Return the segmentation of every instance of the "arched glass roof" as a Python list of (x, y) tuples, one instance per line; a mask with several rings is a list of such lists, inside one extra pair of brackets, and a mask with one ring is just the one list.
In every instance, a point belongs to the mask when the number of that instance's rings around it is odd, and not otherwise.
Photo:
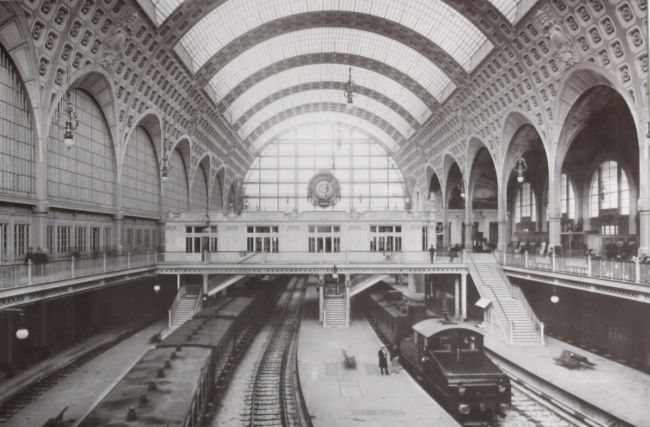
[[(226, 109), (226, 114), (233, 122), (237, 121), (260, 101), (277, 92), (296, 85), (314, 82), (345, 82), (348, 77), (348, 66), (340, 64), (318, 64), (299, 67), (280, 72), (269, 77), (245, 91)], [(366, 69), (356, 67), (352, 70), (354, 85), (373, 90), (396, 102), (422, 124), (431, 114), (429, 108), (411, 91), (394, 80), (384, 76), (379, 73)]]
[[(416, 4), (419, 10), (427, 10), (424, 8), (430, 7), (432, 2), (427, 0), (411, 1), (405, 0), (366, 0), (362, 1), (349, 2), (357, 9), (366, 10), (362, 13), (371, 13), (377, 11), (388, 14), (387, 9), (391, 9), (390, 12), (396, 14)], [(140, 4), (154, 22), (159, 26), (184, 2), (189, 0), (137, 0)], [(516, 23), (518, 20), (535, 2), (534, 0), (488, 0), (512, 23)], [(299, 4), (303, 8), (308, 8), (320, 7), (319, 11), (327, 7), (331, 9), (341, 7), (350, 7), (349, 5), (341, 6), (341, 0), (322, 0), (320, 1), (314, 1), (315, 6), (310, 5), (306, 6)], [(280, 4), (278, 14), (292, 6), (287, 4), (291, 3), (305, 3), (296, 1), (285, 1)], [(234, 0), (226, 1), (225, 5), (239, 3)], [(426, 19), (426, 16), (421, 16), (416, 18)], [(242, 8), (245, 14), (250, 11)], [(262, 0), (258, 3), (267, 3)], [(526, 10), (521, 10), (523, 5)]]
[(418, 82), (434, 97), (439, 101), (443, 101), (445, 94), (450, 94), (451, 90), (445, 89), (450, 85), (455, 87), (447, 75), (432, 62), (411, 48), (390, 38), (361, 30), (344, 28), (329, 28), (325, 27), (292, 32), (275, 37), (258, 44), (235, 58), (215, 74), (209, 83), (215, 91), (218, 102), (243, 80), (260, 69), (287, 58), (319, 52), (333, 52), (364, 56), (385, 63), (406, 74)]
[(344, 113), (334, 112), (311, 112), (289, 118), (278, 123), (265, 131), (251, 144), (250, 148), (252, 152), (257, 152), (269, 142), (280, 134), (293, 128), (299, 127), (309, 123), (316, 123), (325, 122), (340, 123), (352, 127), (361, 129), (371, 135), (375, 140), (383, 145), (388, 151), (393, 152), (400, 148), (399, 146), (391, 136), (378, 127), (369, 122)]
[[(482, 32), (458, 12), (440, 0), (358, 0), (354, 1), (326, 0), (315, 1), (295, 0), (264, 1), (254, 0), (230, 0), (215, 9), (187, 32), (180, 41), (191, 58), (193, 64), (187, 64), (195, 71), (205, 64), (207, 60), (228, 44), (249, 31), (268, 22), (284, 17), (303, 13), (325, 11), (340, 11), (360, 13), (380, 17), (413, 29), (446, 51), (469, 72), (472, 57), (486, 40)], [(498, 0), (502, 3), (509, 3), (511, 0)]]
[[(338, 90), (324, 89), (318, 89), (298, 93), (287, 96), (261, 109), (242, 125), (239, 131), (240, 136), (245, 139), (262, 123), (282, 111), (287, 110), (301, 105), (321, 102), (340, 103), (345, 103), (345, 98), (342, 92)], [(408, 122), (393, 110), (381, 103), (369, 97), (357, 94), (354, 100), (354, 107), (360, 108), (368, 111), (384, 119), (389, 123), (406, 138), (410, 137), (413, 133), (413, 129)]]

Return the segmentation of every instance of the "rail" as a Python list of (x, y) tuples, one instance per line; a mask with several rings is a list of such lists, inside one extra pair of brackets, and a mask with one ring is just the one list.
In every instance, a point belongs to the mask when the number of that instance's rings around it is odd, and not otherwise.
[[(505, 310), (497, 296), (493, 288), (484, 282), (480, 274), (470, 253), (468, 251), (464, 257), (466, 263), (475, 284), (478, 288), (488, 289), (493, 296), (492, 300), (497, 304), (492, 304), (492, 307), (498, 307), (496, 318), (497, 318), (498, 325), (501, 331), (500, 335), (508, 339), (512, 344), (514, 336), (514, 324), (508, 317)], [(497, 326), (493, 320), (489, 318), (487, 325), (491, 328)]]
[(650, 285), (650, 263), (640, 261), (638, 257), (631, 261), (606, 260), (593, 257), (558, 256), (554, 254), (546, 256), (531, 254), (526, 251), (522, 253), (508, 252), (501, 252), (497, 254), (498, 261), (504, 266), (508, 266), (543, 271), (606, 279), (616, 281), (646, 285)]
[(0, 265), (0, 289), (9, 289), (69, 279), (80, 278), (135, 268), (154, 266), (157, 260), (156, 252), (138, 252), (112, 255), (104, 254), (100, 256), (76, 258), (72, 256), (68, 258), (54, 260), (47, 262), (33, 263), (29, 258), (25, 264)]

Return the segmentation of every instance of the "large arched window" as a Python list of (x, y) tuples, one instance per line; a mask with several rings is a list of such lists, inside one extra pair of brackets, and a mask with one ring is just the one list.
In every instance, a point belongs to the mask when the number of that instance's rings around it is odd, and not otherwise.
[(160, 217), (160, 185), (159, 170), (154, 143), (144, 129), (138, 126), (131, 135), (124, 158), (123, 171), (123, 197), (125, 210), (136, 213), (143, 213)]
[(330, 210), (384, 211), (405, 209), (405, 188), (403, 176), (394, 161), (379, 144), (364, 135), (353, 131), (345, 132), (343, 137), (334, 124), (324, 124), (312, 127), (300, 129), (276, 140), (267, 146), (253, 163), (245, 178), (245, 209), (253, 211), (290, 211), (294, 209), (301, 211), (322, 210), (323, 208), (314, 206), (308, 199), (308, 186), (312, 177), (321, 172), (331, 173), (339, 181), (341, 198), (335, 206), (326, 208)]
[(600, 217), (604, 215), (629, 215), (629, 187), (627, 177), (621, 165), (615, 161), (610, 160), (602, 163), (596, 170), (592, 177), (590, 189), (590, 218)]
[(73, 88), (70, 92), (70, 100), (78, 115), (79, 125), (74, 134), (75, 145), (71, 148), (66, 148), (63, 139), (67, 117), (65, 110), (65, 100), (61, 101), (52, 119), (48, 149), (48, 197), (52, 200), (67, 202), (82, 203), (94, 207), (113, 208), (115, 198), (116, 167), (114, 150), (110, 130), (101, 108), (90, 94), (78, 88)]
[(564, 218), (571, 220), (575, 219), (575, 197), (573, 184), (569, 177), (565, 174), (561, 174), (561, 213)]
[(516, 224), (523, 223), (533, 223), (537, 221), (537, 203), (535, 194), (530, 183), (525, 182), (519, 186), (517, 190), (515, 202), (515, 211), (514, 215)]
[(31, 108), (22, 81), (9, 56), (0, 45), (0, 112), (0, 170), (0, 192), (20, 196), (24, 196), (34, 193), (35, 189), (34, 181), (35, 147)]

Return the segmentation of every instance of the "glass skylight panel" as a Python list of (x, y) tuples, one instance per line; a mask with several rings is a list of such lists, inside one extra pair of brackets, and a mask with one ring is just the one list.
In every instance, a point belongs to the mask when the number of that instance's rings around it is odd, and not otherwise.
[[(160, 26), (172, 13), (176, 8), (182, 4), (184, 0), (138, 0), (138, 2), (147, 13), (157, 26)], [(151, 12), (151, 11), (153, 11), (153, 17)]]
[[(517, 9), (522, 0), (489, 0), (512, 24), (516, 23), (517, 19)], [(538, 0), (531, 0), (527, 2), (533, 4)]]
[[(345, 105), (345, 98), (342, 91), (338, 90), (324, 89), (319, 89), (302, 92), (290, 95), (280, 99), (266, 106), (260, 110), (244, 123), (239, 130), (240, 135), (244, 140), (262, 123), (281, 112), (302, 105), (323, 102)], [(387, 107), (383, 104), (371, 98), (360, 95), (356, 95), (354, 101), (354, 107), (360, 108), (368, 111), (385, 120), (406, 138), (410, 137), (413, 131), (408, 122), (393, 110)]]
[(332, 28), (324, 27), (292, 32), (275, 37), (258, 44), (235, 58), (225, 66), (211, 79), (210, 83), (217, 95), (217, 102), (248, 76), (265, 67), (285, 59), (301, 55), (323, 52), (333, 52), (364, 56), (387, 64), (406, 74), (419, 83), (436, 99), (441, 99), (441, 93), (450, 81), (449, 77), (432, 62), (411, 48), (390, 38), (360, 30), (344, 28)]
[[(375, 16), (404, 25), (432, 41), (444, 49), (468, 71), (470, 71), (471, 57), (481, 45), (487, 41), (483, 33), (461, 14), (441, 0), (357, 0), (353, 1), (329, 0), (312, 1), (298, 0), (278, 0), (272, 1), (250, 0), (230, 0), (215, 9), (187, 32), (180, 42), (189, 52), (193, 62), (192, 66), (195, 71), (205, 64), (209, 58), (238, 37), (265, 23), (287, 16), (309, 12), (330, 11), (356, 12)], [(507, 3), (516, 3), (518, 0), (492, 0), (497, 3), (504, 3), (503, 7), (508, 7)]]
[[(332, 122), (341, 124), (360, 129), (372, 136), (375, 140), (383, 145), (388, 151), (393, 152), (399, 149), (399, 145), (395, 141), (395, 140), (381, 129), (367, 121), (344, 113), (330, 112), (313, 112), (299, 115), (282, 121), (263, 132), (250, 146), (251, 152), (257, 152), (268, 143), (279, 135), (289, 130), (303, 126), (307, 124)], [(345, 132), (341, 135), (345, 138)]]
[[(259, 102), (271, 95), (284, 89), (301, 84), (316, 82), (346, 82), (348, 78), (348, 66), (340, 64), (318, 64), (293, 68), (270, 76), (247, 90), (228, 107), (226, 116), (232, 117), (234, 123)], [(362, 68), (352, 67), (352, 73), (354, 85), (371, 89), (394, 101), (408, 112), (422, 124), (432, 114), (427, 106), (411, 91), (394, 80), (373, 71)]]

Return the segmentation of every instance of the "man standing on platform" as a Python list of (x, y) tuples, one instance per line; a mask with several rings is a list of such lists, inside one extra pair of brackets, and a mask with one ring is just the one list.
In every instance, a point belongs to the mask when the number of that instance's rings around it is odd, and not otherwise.
[(378, 352), (379, 364), (380, 371), (381, 375), (385, 375), (383, 374), (389, 375), (388, 368), (387, 360), (388, 358), (388, 353), (385, 345), (382, 345)]

